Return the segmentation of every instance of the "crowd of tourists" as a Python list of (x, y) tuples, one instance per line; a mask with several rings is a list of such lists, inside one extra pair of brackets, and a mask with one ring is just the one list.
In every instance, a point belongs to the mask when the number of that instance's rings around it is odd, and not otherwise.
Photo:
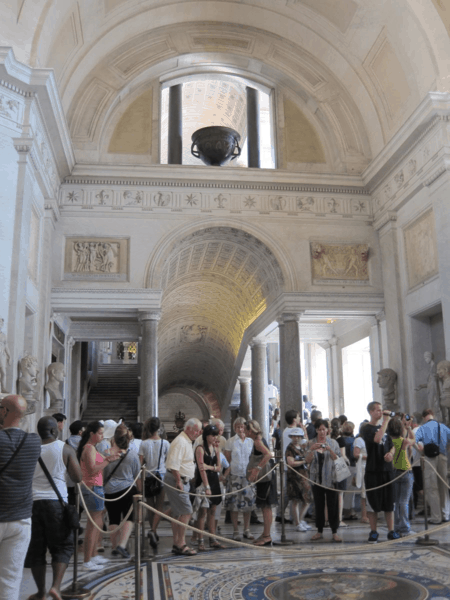
[[(272, 514), (277, 506), (276, 521), (292, 523), (298, 532), (307, 532), (314, 521), (317, 530), (308, 540), (314, 542), (323, 538), (324, 530), (329, 525), (332, 542), (342, 543), (338, 530), (359, 519), (370, 526), (368, 543), (378, 542), (377, 514), (384, 511), (389, 541), (413, 533), (410, 523), (425, 485), (432, 525), (450, 520), (450, 504), (447, 483), (447, 447), (450, 442), (450, 428), (436, 421), (431, 408), (413, 416), (385, 411), (377, 401), (368, 404), (368, 418), (358, 428), (344, 416), (325, 420), (320, 412), (313, 409), (309, 423), (303, 423), (301, 413), (290, 409), (284, 416), (287, 426), (281, 431), (276, 413), (269, 441), (264, 438), (259, 422), (238, 417), (233, 424), (233, 435), (225, 440), (223, 422), (217, 418), (205, 423), (191, 417), (170, 444), (158, 417), (152, 417), (143, 424), (110, 421), (71, 422), (69, 438), (60, 440), (66, 416), (59, 413), (39, 419), (36, 433), (27, 433), (20, 428), (28, 403), (19, 395), (8, 395), (0, 401), (0, 600), (17, 600), (24, 566), (30, 568), (38, 590), (28, 600), (61, 599), (60, 585), (74, 550), (74, 528), (81, 532), (75, 505), (75, 485), (81, 484), (82, 497), (81, 508), (88, 512), (83, 542), (83, 571), (103, 570), (114, 557), (131, 559), (127, 546), (132, 531), (134, 495), (142, 492), (146, 503), (156, 511), (147, 510), (149, 524), (148, 541), (155, 550), (159, 545), (158, 527), (162, 519), (170, 516), (173, 536), (172, 554), (192, 557), (208, 548), (220, 550), (226, 547), (218, 534), (222, 508), (233, 528), (232, 540), (258, 546), (272, 545)], [(263, 530), (257, 540), (250, 529), (255, 508), (261, 509)], [(101, 556), (103, 531), (111, 531), (112, 559)], [(53, 576), (50, 590), (46, 590), (46, 552), (50, 552)], [(277, 484), (276, 462), (284, 461), (281, 479)], [(185, 540), (188, 523), (195, 528), (189, 543)], [(423, 481), (419, 457), (426, 455)], [(145, 469), (145, 489), (140, 475), (143, 464)], [(241, 532), (238, 512), (242, 512), (243, 527)]]

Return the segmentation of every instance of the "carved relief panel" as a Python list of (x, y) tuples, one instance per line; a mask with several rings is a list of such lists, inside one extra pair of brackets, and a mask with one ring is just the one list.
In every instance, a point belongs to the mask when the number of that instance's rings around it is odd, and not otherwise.
[(316, 242), (311, 242), (312, 274), (313, 283), (344, 283), (369, 284), (368, 262), (369, 256), (369, 246), (366, 244), (328, 244)]
[(129, 271), (129, 240), (125, 238), (92, 238), (82, 236), (66, 238), (64, 268), (64, 280), (109, 281), (128, 281)]
[(404, 228), (405, 251), (406, 255), (408, 282), (410, 289), (438, 274), (437, 250), (433, 211), (429, 210)]

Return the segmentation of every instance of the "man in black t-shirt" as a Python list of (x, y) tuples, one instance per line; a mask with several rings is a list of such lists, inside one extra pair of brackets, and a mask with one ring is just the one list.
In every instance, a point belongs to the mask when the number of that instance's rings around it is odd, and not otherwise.
[[(367, 450), (367, 459), (365, 473), (365, 481), (367, 500), (367, 511), (371, 528), (368, 543), (377, 543), (378, 539), (377, 524), (377, 513), (384, 510), (388, 532), (388, 539), (397, 539), (401, 536), (394, 531), (394, 522), (393, 513), (394, 507), (393, 484), (386, 485), (395, 477), (392, 464), (395, 450), (391, 437), (385, 433), (390, 417), (390, 412), (382, 410), (381, 404), (377, 402), (370, 402), (367, 407), (370, 417), (370, 422), (364, 426), (362, 434)], [(371, 492), (371, 488), (380, 488)], [(381, 426), (379, 423), (382, 418)]]

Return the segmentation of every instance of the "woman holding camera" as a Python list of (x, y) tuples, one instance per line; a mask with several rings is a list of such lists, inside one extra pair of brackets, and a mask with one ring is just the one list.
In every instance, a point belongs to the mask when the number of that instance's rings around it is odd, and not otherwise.
[(410, 462), (408, 456), (408, 448), (416, 442), (408, 436), (408, 427), (406, 426), (407, 433), (404, 437), (404, 426), (400, 418), (394, 418), (389, 421), (387, 428), (387, 433), (391, 436), (395, 451), (392, 463), (395, 470), (395, 479), (393, 484), (394, 492), (394, 531), (402, 535), (408, 535), (412, 533), (409, 520), (409, 503), (412, 492), (414, 480)]
[(325, 523), (325, 503), (328, 510), (328, 518), (332, 533), (332, 538), (334, 542), (340, 543), (343, 540), (336, 534), (339, 526), (339, 508), (338, 491), (329, 488), (335, 488), (332, 478), (332, 473), (333, 461), (337, 459), (341, 455), (338, 443), (327, 436), (328, 430), (326, 423), (321, 419), (317, 419), (314, 424), (317, 436), (312, 442), (306, 455), (306, 461), (310, 466), (310, 479), (320, 485), (312, 485), (315, 509), (317, 533), (311, 539), (311, 541), (316, 541), (323, 538), (323, 531)]

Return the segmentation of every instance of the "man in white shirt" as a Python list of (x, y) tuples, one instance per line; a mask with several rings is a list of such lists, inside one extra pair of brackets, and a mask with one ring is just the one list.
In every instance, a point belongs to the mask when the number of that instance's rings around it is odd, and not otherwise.
[(180, 555), (191, 556), (195, 555), (196, 551), (188, 547), (185, 541), (185, 526), (188, 522), (193, 511), (189, 496), (189, 483), (195, 474), (194, 453), (192, 443), (198, 436), (201, 430), (201, 422), (195, 418), (187, 420), (185, 428), (172, 442), (166, 460), (166, 473), (164, 477), (164, 487), (172, 512), (172, 516), (177, 519), (181, 524), (172, 523), (173, 537), (173, 544), (172, 553)]
[(233, 539), (237, 541), (242, 540), (238, 530), (238, 511), (242, 509), (244, 524), (244, 538), (252, 540), (255, 538), (251, 533), (249, 528), (251, 512), (253, 510), (255, 502), (255, 494), (254, 490), (250, 485), (246, 477), (246, 473), (250, 455), (253, 448), (253, 440), (245, 436), (245, 419), (239, 416), (234, 422), (233, 427), (236, 435), (226, 441), (224, 452), (226, 458), (230, 464), (230, 472), (227, 485), (227, 493), (234, 492), (232, 495), (227, 495), (225, 499), (226, 510), (230, 510), (231, 520), (233, 524)]

